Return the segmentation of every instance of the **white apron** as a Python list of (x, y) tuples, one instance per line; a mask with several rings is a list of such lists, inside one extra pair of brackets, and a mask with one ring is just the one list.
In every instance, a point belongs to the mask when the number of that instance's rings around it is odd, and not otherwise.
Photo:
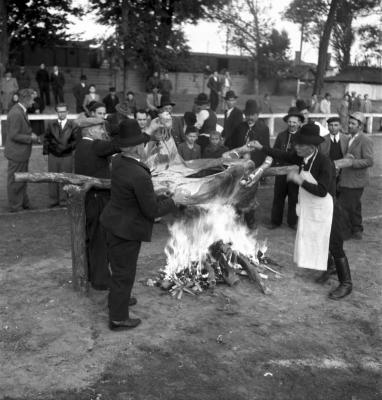
[[(298, 267), (319, 270), (326, 270), (328, 257), (329, 243), (333, 212), (333, 198), (328, 192), (325, 197), (319, 197), (310, 193), (300, 186), (299, 190), (298, 201), (296, 208), (296, 212), (299, 217), (295, 242), (294, 253), (294, 261)], [(307, 182), (316, 184), (317, 182), (310, 172), (311, 167), (313, 164), (316, 156), (315, 154), (308, 172), (301, 170), (300, 174)]]

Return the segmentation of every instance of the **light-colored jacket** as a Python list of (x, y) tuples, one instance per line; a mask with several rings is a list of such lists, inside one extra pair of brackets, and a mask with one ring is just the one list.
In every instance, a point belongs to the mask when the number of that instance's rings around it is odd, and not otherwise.
[(371, 138), (362, 133), (359, 133), (352, 143), (348, 146), (347, 153), (354, 157), (352, 167), (342, 169), (339, 186), (349, 188), (363, 188), (368, 184), (369, 176), (368, 170), (373, 164), (373, 142)]

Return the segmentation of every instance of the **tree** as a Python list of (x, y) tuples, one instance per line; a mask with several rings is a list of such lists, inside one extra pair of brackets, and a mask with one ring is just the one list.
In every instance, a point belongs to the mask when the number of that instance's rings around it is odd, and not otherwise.
[(261, 60), (265, 60), (267, 51), (269, 55), (276, 56), (272, 52), (272, 48), (278, 40), (283, 37), (283, 41), (279, 41), (278, 45), (282, 42), (284, 46), (282, 53), (283, 55), (289, 46), (289, 40), (284, 40), (287, 36), (286, 32), (282, 36), (276, 30), (272, 30), (272, 21), (266, 15), (270, 13), (268, 7), (261, 6), (259, 0), (234, 0), (227, 6), (210, 12), (210, 18), (219, 22), (227, 28), (229, 28), (230, 34), (229, 40), (232, 45), (242, 50), (251, 56), (253, 64), (254, 84), (254, 91), (257, 96), (259, 93), (259, 81), (261, 65)]
[(328, 4), (323, 0), (293, 0), (284, 12), (284, 18), (295, 23), (300, 24), (301, 35), (300, 42), (300, 54), (302, 55), (303, 42), (314, 41), (321, 30), (323, 23), (323, 15), (326, 15), (328, 11)]
[(329, 12), (325, 23), (323, 32), (321, 38), (320, 37), (319, 52), (317, 70), (314, 85), (313, 92), (319, 94), (320, 94), (323, 87), (324, 81), (324, 77), (327, 65), (327, 53), (331, 34), (335, 21), (337, 9), (341, 6), (343, 0), (331, 0)]
[(185, 22), (194, 23), (206, 15), (207, 10), (215, 7), (219, 7), (228, 2), (228, 0), (189, 0), (185, 1), (177, 0), (123, 0), (121, 4), (120, 0), (91, 0), (91, 9), (97, 13), (99, 23), (115, 27), (114, 37), (113, 41), (118, 48), (125, 69), (132, 64), (138, 64), (148, 74), (159, 69), (176, 69), (183, 61), (188, 48), (181, 24)]
[(62, 40), (68, 37), (66, 30), (69, 24), (68, 16), (73, 15), (81, 15), (81, 8), (72, 6), (72, 0), (32, 0), (28, 1), (22, 0), (0, 0), (0, 56), (4, 65), (8, 63), (9, 54), (15, 51), (21, 46), (25, 44), (33, 45), (40, 44), (45, 45)]

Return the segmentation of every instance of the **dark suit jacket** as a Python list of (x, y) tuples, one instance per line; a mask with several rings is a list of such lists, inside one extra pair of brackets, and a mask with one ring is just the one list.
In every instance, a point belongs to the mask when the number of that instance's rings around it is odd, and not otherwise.
[(221, 84), (219, 78), (216, 81), (215, 79), (212, 75), (207, 82), (207, 87), (212, 91), (210, 92), (218, 93), (220, 93), (219, 92), (221, 88)]
[(303, 158), (298, 156), (295, 151), (287, 152), (277, 149), (265, 147), (262, 149), (266, 154), (288, 164), (295, 164), (300, 166), (300, 172), (302, 168), (307, 172), (311, 166), (310, 172), (317, 182), (317, 184), (310, 183), (306, 181), (303, 182), (302, 187), (313, 195), (320, 197), (325, 197), (327, 193), (331, 194), (334, 200), (336, 195), (336, 183), (335, 176), (336, 178), (334, 163), (326, 156), (318, 152), (318, 153), (313, 162), (313, 157), (308, 161), (307, 165), (303, 165)]
[(348, 147), (346, 152), (344, 154), (348, 153), (354, 156), (352, 167), (342, 169), (340, 179), (339, 186), (349, 188), (363, 188), (368, 184), (369, 176), (368, 170), (373, 164), (373, 142), (370, 137), (362, 133), (360, 133)]
[(63, 130), (62, 130), (57, 120), (49, 124), (44, 137), (43, 146), (43, 154), (51, 154), (57, 157), (61, 157), (70, 155), (74, 150), (78, 141), (80, 140), (80, 129), (76, 126), (72, 120), (67, 120)]
[(106, 113), (108, 114), (115, 113), (116, 111), (115, 106), (119, 103), (119, 99), (118, 96), (114, 96), (114, 98), (113, 99), (109, 93), (107, 96), (103, 98), (103, 103), (105, 104), (106, 108)]
[[(330, 158), (330, 153), (331, 141), (330, 134), (324, 136), (324, 142), (322, 142), (319, 146), (319, 151), (323, 154)], [(349, 140), (349, 136), (339, 133), (339, 136), (340, 140), (339, 140), (342, 153), (344, 156), (346, 153)]]
[[(233, 148), (241, 147), (246, 144), (247, 140), (251, 141), (256, 140), (260, 142), (264, 146), (270, 147), (270, 136), (269, 129), (262, 120), (257, 120), (254, 126), (251, 129), (246, 121), (241, 122), (236, 128), (232, 138), (232, 142)], [(254, 162), (257, 167), (261, 165), (264, 161), (265, 157), (264, 153), (258, 150), (251, 151), (251, 158)]]
[[(295, 152), (294, 148), (295, 140), (294, 142), (295, 135), (299, 132), (293, 133), (295, 134), (290, 134), (288, 130), (284, 130), (278, 134), (274, 143), (273, 148), (276, 149), (289, 152)], [(275, 160), (275, 165), (279, 166), (287, 164), (285, 162), (278, 159)]]
[(185, 141), (186, 135), (185, 137), (185, 133), (184, 126), (185, 126), (184, 117), (174, 117), (173, 115), (172, 120), (172, 135), (177, 145)]
[(76, 112), (79, 113), (84, 111), (83, 107), (83, 103), (86, 95), (89, 91), (89, 89), (87, 85), (86, 84), (84, 88), (81, 84), (82, 83), (79, 83), (73, 87), (73, 94), (75, 98), (76, 102)]
[(25, 162), (29, 160), (32, 148), (32, 137), (31, 139), (32, 129), (26, 114), (19, 104), (17, 103), (9, 110), (7, 118), (7, 125), (8, 129), (5, 144), (4, 154), (7, 159), (17, 162)]
[(36, 74), (35, 78), (39, 86), (49, 86), (50, 80), (48, 71), (44, 69), (39, 69), (36, 73)]
[(209, 116), (204, 122), (202, 126), (199, 131), (199, 133), (209, 133), (216, 130), (217, 121), (217, 117), (215, 112), (213, 110), (209, 109), (208, 110)]
[(64, 87), (65, 83), (65, 78), (63, 73), (59, 71), (57, 76), (53, 73), (51, 73), (50, 79), (51, 85), (53, 89), (61, 88), (62, 89)]
[(243, 114), (241, 110), (236, 107), (234, 107), (230, 114), (228, 118), (227, 117), (227, 111), (225, 111), (224, 124), (224, 128), (222, 134), (223, 137), (225, 141), (225, 146), (226, 146), (230, 149), (234, 148), (233, 144), (234, 142), (233, 136), (236, 128), (243, 120)]
[(175, 205), (172, 199), (159, 200), (154, 191), (149, 169), (143, 164), (131, 158), (119, 155), (114, 158), (112, 165), (111, 184), (111, 198), (101, 215), (100, 220), (105, 229), (117, 236), (127, 240), (142, 241), (150, 241), (154, 219), (166, 214), (174, 209)]
[(110, 168), (109, 157), (114, 154), (121, 151), (114, 141), (92, 140), (83, 137), (77, 144), (74, 159), (74, 171), (76, 174), (85, 175), (98, 178), (103, 178), (107, 179), (110, 178)]

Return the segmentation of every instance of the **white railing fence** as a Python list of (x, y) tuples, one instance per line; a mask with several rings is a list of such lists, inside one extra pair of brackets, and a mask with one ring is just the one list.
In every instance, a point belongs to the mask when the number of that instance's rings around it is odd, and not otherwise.
[[(275, 137), (275, 119), (282, 119), (287, 113), (276, 113), (274, 114), (260, 114), (258, 117), (265, 120), (269, 128), (271, 137)], [(27, 116), (32, 122), (33, 120), (44, 121), (54, 120), (58, 117), (54, 114), (31, 114)], [(373, 121), (374, 118), (382, 118), (382, 113), (369, 113), (364, 114), (367, 119), (367, 132), (371, 134), (372, 133)], [(331, 117), (339, 116), (335, 113), (330, 114), (310, 114), (309, 117), (323, 121)], [(1, 122), (7, 120), (7, 115), (0, 115), (0, 148), (4, 145), (2, 142), (2, 124)], [(76, 114), (69, 114), (67, 119), (75, 119), (79, 116)], [(218, 114), (217, 116), (219, 120), (223, 120), (224, 116), (223, 114)], [(174, 114), (174, 116), (181, 116), (184, 114)]]

